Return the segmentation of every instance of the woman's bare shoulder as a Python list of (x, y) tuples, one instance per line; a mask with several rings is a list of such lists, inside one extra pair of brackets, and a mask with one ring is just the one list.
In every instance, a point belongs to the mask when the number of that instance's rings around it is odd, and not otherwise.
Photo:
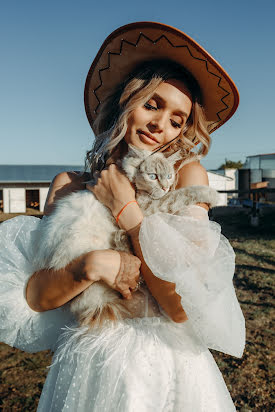
[[(209, 182), (207, 172), (205, 168), (201, 165), (199, 161), (195, 161), (187, 164), (182, 167), (178, 173), (178, 180), (176, 188), (177, 189), (190, 186), (209, 186)], [(206, 203), (199, 203), (197, 204), (207, 210), (209, 210), (209, 205)]]
[(209, 182), (207, 172), (205, 168), (201, 165), (199, 161), (195, 161), (189, 163), (185, 165), (179, 170), (178, 175), (177, 189), (183, 187), (185, 187), (197, 185), (204, 185), (208, 186)]
[(82, 173), (74, 171), (69, 171), (65, 172), (62, 172), (56, 175), (53, 180), (50, 186), (46, 201), (45, 203), (44, 212), (45, 215), (49, 215), (53, 211), (55, 203), (57, 200), (71, 193), (72, 192), (85, 189), (85, 181), (89, 179), (89, 175), (86, 173)]

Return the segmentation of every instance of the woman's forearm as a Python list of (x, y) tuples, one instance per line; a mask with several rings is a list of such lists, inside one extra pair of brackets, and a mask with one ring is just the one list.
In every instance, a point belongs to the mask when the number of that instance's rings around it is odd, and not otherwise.
[[(50, 269), (43, 269), (33, 274), (28, 283), (26, 290), (26, 298), (29, 305), (34, 311), (44, 311), (53, 309), (61, 306), (82, 292), (94, 282), (101, 281), (121, 294), (124, 299), (131, 299), (131, 290), (135, 288), (139, 277), (141, 262), (137, 257), (131, 254), (109, 249), (91, 251), (75, 259), (64, 268), (58, 270)], [(124, 264), (129, 264), (130, 271), (124, 271)]]
[[(186, 314), (181, 305), (181, 297), (175, 292), (175, 284), (170, 282), (165, 281), (155, 276), (147, 265), (144, 259), (139, 242), (139, 231), (141, 223), (143, 219), (143, 214), (137, 203), (132, 203), (125, 208), (119, 219), (119, 225), (122, 229), (126, 230), (128, 235), (130, 236), (135, 255), (141, 260), (141, 272), (146, 283), (151, 293), (160, 305), (174, 322), (181, 323), (187, 320)], [(113, 211), (113, 215), (116, 216), (116, 212)]]
[(134, 249), (135, 254), (141, 261), (141, 272), (146, 283), (151, 293), (168, 315), (174, 322), (181, 323), (187, 320), (186, 314), (182, 307), (181, 302), (181, 297), (176, 293), (175, 288), (175, 284), (170, 282), (165, 281), (155, 276), (147, 265), (144, 260), (139, 242), (139, 232), (141, 223), (127, 232), (131, 239), (132, 245)]
[(81, 256), (69, 264), (64, 268), (58, 270), (50, 269), (43, 269), (36, 272), (32, 275), (28, 282), (26, 290), (26, 299), (29, 306), (34, 310), (38, 312), (54, 309), (61, 306), (79, 294), (94, 282), (95, 280), (87, 279), (84, 273), (83, 261), (83, 257)]

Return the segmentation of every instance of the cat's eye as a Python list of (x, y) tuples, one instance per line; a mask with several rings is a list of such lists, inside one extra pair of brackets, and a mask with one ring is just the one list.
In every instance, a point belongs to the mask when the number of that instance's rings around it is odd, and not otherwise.
[(167, 177), (167, 179), (171, 179), (172, 178), (172, 174), (168, 174)]
[(158, 179), (157, 178), (157, 175), (155, 173), (152, 173), (148, 174), (149, 179), (154, 180)]

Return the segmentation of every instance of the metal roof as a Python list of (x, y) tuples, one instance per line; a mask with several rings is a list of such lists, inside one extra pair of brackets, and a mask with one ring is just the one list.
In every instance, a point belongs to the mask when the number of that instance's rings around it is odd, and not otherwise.
[(246, 156), (247, 158), (254, 157), (268, 156), (273, 157), (275, 154), (275, 153), (269, 153), (265, 154), (261, 154), (253, 155)]
[(21, 182), (30, 183), (42, 182), (45, 183), (50, 183), (55, 176), (59, 173), (66, 171), (83, 171), (85, 166), (75, 165), (0, 165), (0, 183), (23, 183)]
[(220, 174), (217, 170), (207, 170), (207, 173), (211, 175), (212, 173), (212, 175), (216, 175), (227, 180), (235, 180), (232, 177), (224, 175), (221, 170), (221, 173)]

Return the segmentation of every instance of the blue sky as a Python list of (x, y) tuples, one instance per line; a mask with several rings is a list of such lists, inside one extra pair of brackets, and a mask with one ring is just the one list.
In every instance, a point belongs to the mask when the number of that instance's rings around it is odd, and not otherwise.
[(86, 119), (83, 102), (83, 92), (86, 75), (96, 52), (108, 34), (119, 26), (135, 21), (159, 21), (179, 28), (199, 42), (226, 70), (235, 82), (240, 92), (240, 106), (233, 118), (213, 134), (213, 143), (209, 154), (202, 163), (208, 168), (217, 168), (226, 158), (234, 160), (244, 160), (246, 155), (275, 152), (274, 122), (275, 110), (274, 96), (275, 90), (274, 72), (275, 62), (274, 44), (275, 36), (275, 1), (269, 0), (193, 1), (149, 0), (129, 1), (48, 0), (44, 2), (37, 0), (10, 0), (1, 2), (0, 24), (1, 52), (0, 75), (0, 164), (82, 164), (86, 151), (91, 146), (93, 135)]

